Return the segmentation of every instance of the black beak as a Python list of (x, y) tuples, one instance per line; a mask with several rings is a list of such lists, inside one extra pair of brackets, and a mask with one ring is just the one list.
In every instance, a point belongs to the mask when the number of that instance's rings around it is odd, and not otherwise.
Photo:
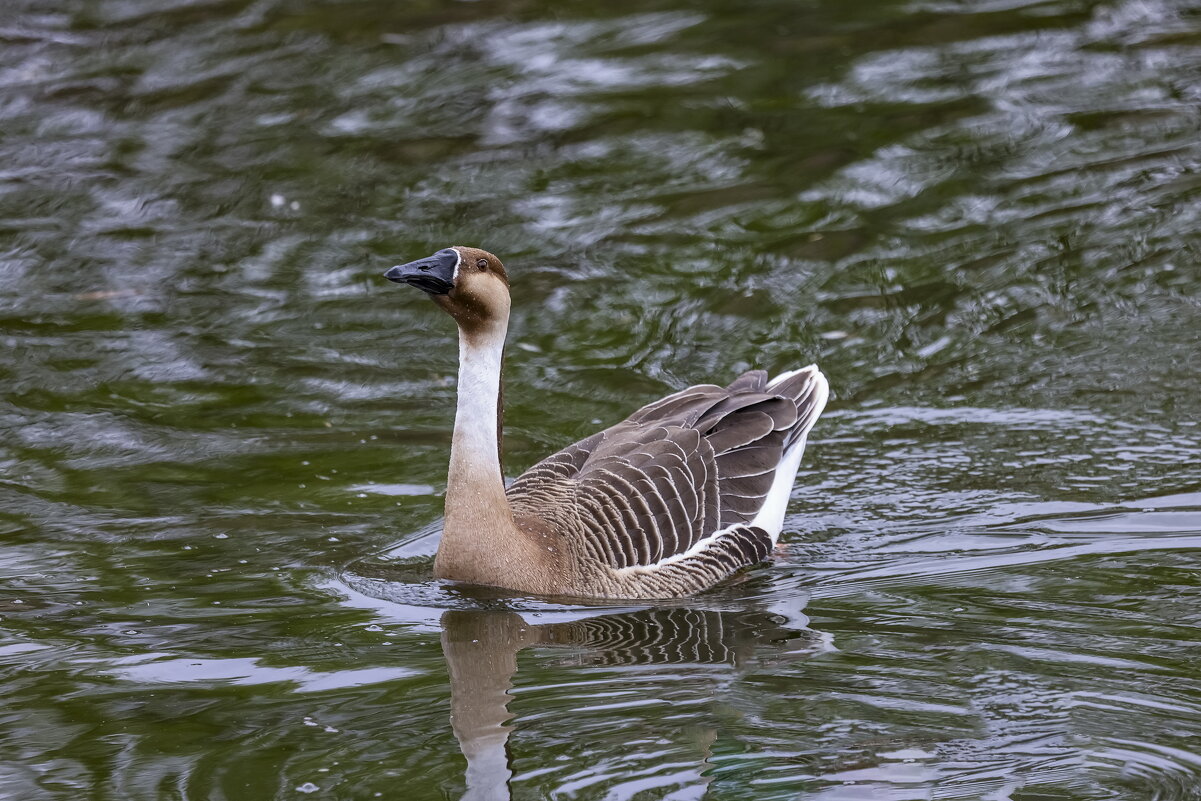
[(446, 248), (427, 258), (392, 267), (384, 273), (384, 277), (394, 282), (412, 285), (431, 295), (445, 295), (454, 288), (455, 271), (460, 259), (458, 252), (451, 248)]

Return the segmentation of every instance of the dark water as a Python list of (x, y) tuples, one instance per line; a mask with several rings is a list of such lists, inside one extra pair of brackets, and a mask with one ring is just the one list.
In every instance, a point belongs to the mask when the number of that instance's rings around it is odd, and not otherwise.
[[(1156, 0), (953, 1), (410, 2), (8, 0), (0, 17), (0, 796), (13, 799), (426, 799), (471, 798), (885, 800), (1201, 799), (1201, 376), (1201, 6)], [(450, 244), (477, 244), (501, 254), (514, 278), (515, 308), (508, 364), (508, 473), (669, 391), (757, 366), (777, 370), (819, 361), (836, 392), (803, 465), (779, 557), (731, 585), (679, 605), (587, 608), (444, 586), (429, 578), (453, 409), (453, 326), (416, 293), (384, 284), (381, 269)]]

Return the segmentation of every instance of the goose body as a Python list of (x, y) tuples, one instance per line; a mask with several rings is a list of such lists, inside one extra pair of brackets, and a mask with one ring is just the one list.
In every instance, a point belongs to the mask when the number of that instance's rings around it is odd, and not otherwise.
[(765, 371), (749, 371), (725, 387), (707, 384), (689, 387), (641, 408), (623, 421), (541, 460), (505, 489), (499, 460), (501, 360), (510, 307), (507, 274), (497, 257), (476, 248), (452, 247), (425, 259), (391, 268), (385, 277), (421, 288), (458, 322), (460, 347), (458, 398), (446, 497), (445, 524), (434, 567), (437, 577), (545, 595), (638, 599), (681, 597), (706, 589), (744, 567), (766, 559), (777, 541), (807, 436), (826, 404), (829, 389), (824, 375), (813, 365), (769, 378)]

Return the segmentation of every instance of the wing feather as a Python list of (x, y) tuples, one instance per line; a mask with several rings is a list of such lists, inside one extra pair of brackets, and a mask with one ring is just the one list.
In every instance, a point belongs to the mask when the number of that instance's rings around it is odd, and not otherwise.
[(782, 443), (756, 443), (719, 455), (718, 464), (721, 475), (727, 478), (735, 478), (758, 475), (768, 472), (773, 472), (779, 463), (782, 450)]
[[(544, 459), (517, 479), (507, 491), (515, 514), (536, 515), (555, 522), (581, 541), (584, 554), (619, 574), (644, 576), (647, 592), (668, 586), (665, 582), (711, 584), (739, 567), (765, 558), (778, 532), (750, 525), (766, 502), (787, 449), (806, 434), (825, 404), (824, 380), (815, 368), (805, 368), (769, 381), (765, 371), (746, 372), (727, 387), (699, 384), (644, 406), (622, 422)], [(570, 513), (539, 508), (550, 501), (573, 506)], [(698, 575), (684, 579), (683, 565)]]
[(769, 414), (758, 411), (748, 411), (735, 421), (728, 418), (719, 423), (707, 437), (715, 452), (720, 454), (752, 443), (772, 433), (777, 427), (775, 421)]
[(762, 370), (751, 370), (741, 375), (726, 388), (729, 393), (734, 394), (745, 392), (762, 392), (766, 389), (768, 381), (768, 375), (766, 371)]

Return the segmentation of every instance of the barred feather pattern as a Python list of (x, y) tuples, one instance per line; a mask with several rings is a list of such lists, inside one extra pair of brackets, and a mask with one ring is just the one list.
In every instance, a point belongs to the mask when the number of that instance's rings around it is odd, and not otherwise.
[(786, 453), (806, 435), (825, 405), (825, 378), (814, 366), (769, 381), (765, 371), (748, 371), (726, 387), (698, 384), (641, 408), (625, 420), (539, 462), (510, 485), (507, 495), (518, 526), (555, 532), (574, 573), (573, 584), (601, 597), (662, 598), (691, 595), (768, 556), (779, 533), (754, 524), (768, 497)]
[(729, 625), (735, 616), (715, 610), (675, 608), (650, 608), (633, 612), (592, 618), (540, 627), (536, 630), (539, 644), (586, 649), (589, 653), (581, 658), (595, 665), (690, 664), (700, 665), (723, 664), (737, 665), (745, 661), (752, 653), (755, 641), (754, 624), (762, 621), (746, 619), (751, 615), (741, 615), (737, 625)]

